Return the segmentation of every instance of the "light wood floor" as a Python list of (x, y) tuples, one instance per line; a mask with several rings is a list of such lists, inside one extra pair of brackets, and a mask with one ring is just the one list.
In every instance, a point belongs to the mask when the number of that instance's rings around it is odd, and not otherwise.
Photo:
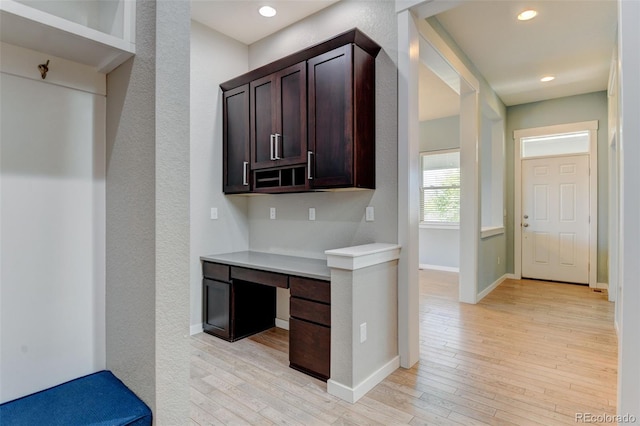
[(191, 422), (200, 425), (219, 424), (384, 425), (399, 424), (422, 425), (481, 425), (485, 424), (552, 425), (576, 424), (575, 413), (615, 414), (617, 363), (617, 342), (613, 324), (613, 304), (607, 302), (605, 293), (596, 293), (584, 286), (533, 281), (507, 280), (476, 306), (457, 303), (457, 274), (421, 270), (420, 333), (421, 361), (411, 369), (399, 369), (355, 404), (346, 403), (326, 393), (326, 384), (287, 367), (288, 332), (277, 328), (231, 344), (201, 332), (191, 338)]

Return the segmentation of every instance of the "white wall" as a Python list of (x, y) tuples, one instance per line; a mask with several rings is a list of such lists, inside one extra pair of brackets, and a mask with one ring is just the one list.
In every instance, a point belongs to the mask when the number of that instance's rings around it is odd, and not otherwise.
[[(248, 47), (213, 30), (192, 20), (191, 27), (191, 205), (191, 251), (190, 261), (191, 317), (190, 321), (192, 333), (202, 331), (202, 274), (200, 256), (248, 249), (248, 197), (240, 196), (225, 196), (222, 191), (222, 102), (219, 84), (248, 71)], [(219, 220), (210, 219), (211, 208), (217, 208)]]
[(190, 2), (186, 0), (136, 2), (136, 55), (108, 74), (107, 131), (106, 283), (107, 367), (152, 408), (155, 424), (184, 424), (188, 420), (189, 378), (189, 148), (189, 88)]
[[(103, 369), (105, 365), (105, 103), (105, 77), (88, 67), (37, 52), (3, 44), (0, 80), (0, 390), (0, 403)], [(48, 80), (42, 80), (36, 66), (46, 59), (51, 59)]]
[[(252, 250), (324, 258), (324, 250), (374, 242), (397, 243), (397, 53), (397, 25), (393, 2), (345, 1), (338, 3), (251, 45), (249, 49), (249, 68), (257, 67), (332, 37), (356, 26), (383, 47), (376, 59), (376, 190), (326, 193), (285, 194), (252, 197), (249, 201), (249, 245)], [(367, 205), (375, 208), (375, 222), (365, 222), (364, 216)], [(316, 207), (316, 221), (308, 221), (308, 207)], [(277, 220), (269, 220), (269, 207), (277, 207)]]
[(620, 278), (623, 284), (618, 299), (621, 310), (619, 341), (618, 398), (618, 414), (635, 416), (634, 424), (640, 421), (640, 365), (638, 361), (640, 354), (640, 283), (638, 279), (640, 272), (640, 220), (640, 194), (638, 190), (640, 179), (640, 143), (640, 122), (637, 118), (640, 114), (640, 44), (640, 2), (619, 0), (618, 4), (619, 12), (618, 42), (619, 74), (620, 87), (619, 98), (621, 172), (621, 222), (620, 234), (622, 241), (620, 256), (622, 264)]
[(458, 269), (460, 264), (460, 232), (459, 228), (438, 228), (428, 227), (430, 228), (421, 227), (419, 230), (419, 262), (422, 267), (441, 267)]

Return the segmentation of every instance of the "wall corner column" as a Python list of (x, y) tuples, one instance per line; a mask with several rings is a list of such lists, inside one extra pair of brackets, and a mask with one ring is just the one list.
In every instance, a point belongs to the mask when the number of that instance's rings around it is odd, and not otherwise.
[(416, 195), (419, 191), (419, 122), (418, 113), (419, 39), (418, 29), (412, 14), (409, 10), (403, 10), (397, 14), (398, 26), (398, 188), (398, 242), (403, 248), (399, 258), (398, 282), (398, 337), (400, 364), (403, 368), (411, 368), (419, 359), (419, 255), (418, 251), (419, 201)]
[(393, 244), (382, 244), (378, 243), (326, 251), (328, 265), (331, 271), (331, 371), (327, 386), (327, 392), (349, 402), (354, 403), (399, 367), (398, 342), (398, 261), (400, 254), (400, 246)]

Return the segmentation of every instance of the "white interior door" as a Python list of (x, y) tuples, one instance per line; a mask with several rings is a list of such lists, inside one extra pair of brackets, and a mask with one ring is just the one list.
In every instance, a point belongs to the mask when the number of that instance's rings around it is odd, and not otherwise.
[(589, 251), (590, 237), (589, 214), (590, 199), (589, 182), (589, 155), (577, 155), (573, 156), (549, 157), (522, 160), (522, 277), (574, 283), (589, 284)]

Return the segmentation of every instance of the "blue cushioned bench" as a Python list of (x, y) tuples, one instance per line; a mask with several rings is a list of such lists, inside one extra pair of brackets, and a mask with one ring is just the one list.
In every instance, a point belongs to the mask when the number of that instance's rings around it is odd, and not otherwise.
[(31, 426), (38, 425), (47, 426), (51, 425), (70, 426), (93, 425), (109, 426), (116, 425), (152, 425), (152, 413), (148, 406), (143, 402), (116, 377), (109, 371), (100, 371), (0, 405), (0, 426)]

